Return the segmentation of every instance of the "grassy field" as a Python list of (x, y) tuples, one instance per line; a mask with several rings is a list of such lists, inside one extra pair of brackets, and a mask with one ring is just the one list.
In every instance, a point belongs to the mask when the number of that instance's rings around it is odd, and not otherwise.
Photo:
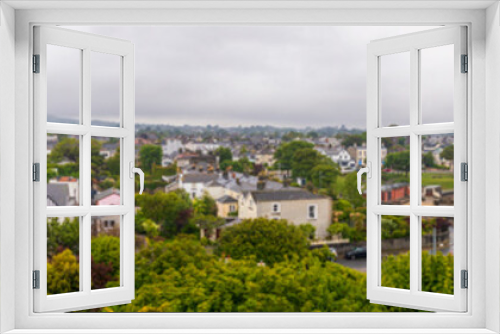
[(428, 173), (424, 172), (422, 175), (422, 184), (423, 186), (432, 185), (441, 185), (442, 189), (445, 190), (453, 190), (454, 186), (453, 173)]
[[(443, 190), (453, 190), (453, 184), (454, 182), (453, 177), (453, 173), (449, 172), (434, 173), (432, 172), (424, 172), (422, 175), (422, 186), (435, 185), (441, 185)], [(409, 183), (410, 177), (409, 172), (406, 176), (405, 174), (387, 173), (382, 172), (382, 184), (387, 184), (401, 182), (405, 182)]]

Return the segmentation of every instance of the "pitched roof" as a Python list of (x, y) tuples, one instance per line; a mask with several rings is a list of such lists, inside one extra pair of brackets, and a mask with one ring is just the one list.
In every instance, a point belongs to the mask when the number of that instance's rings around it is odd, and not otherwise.
[(94, 196), (94, 200), (97, 201), (102, 200), (102, 199), (114, 194), (120, 194), (120, 189), (110, 188), (98, 193)]
[(64, 183), (47, 183), (47, 197), (57, 206), (63, 206), (74, 205), (73, 201), (70, 201), (69, 185)]
[(253, 197), (256, 202), (277, 201), (286, 201), (305, 200), (322, 199), (326, 199), (327, 197), (315, 194), (302, 189), (286, 188), (287, 189), (274, 190), (254, 191), (250, 192), (251, 196)]
[(225, 203), (234, 203), (239, 201), (229, 195), (225, 195), (216, 200), (218, 201), (216, 202)]
[(220, 177), (216, 174), (195, 173), (190, 173), (183, 175), (182, 181), (185, 183), (208, 183), (208, 182), (217, 180)]

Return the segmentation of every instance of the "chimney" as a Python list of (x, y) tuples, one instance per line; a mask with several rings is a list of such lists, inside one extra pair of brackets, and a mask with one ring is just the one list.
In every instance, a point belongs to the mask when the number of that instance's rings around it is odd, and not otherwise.
[(264, 190), (266, 185), (266, 181), (264, 180), (258, 180), (257, 183), (257, 190)]

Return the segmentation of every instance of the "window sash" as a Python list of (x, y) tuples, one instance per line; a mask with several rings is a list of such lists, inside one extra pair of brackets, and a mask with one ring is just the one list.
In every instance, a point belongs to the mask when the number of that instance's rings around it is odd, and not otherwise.
[[(368, 47), (367, 120), (367, 142), (368, 160), (372, 166), (372, 175), (367, 181), (367, 295), (371, 302), (387, 305), (398, 306), (428, 310), (452, 311), (465, 312), (467, 308), (467, 289), (461, 289), (460, 280), (460, 271), (467, 268), (466, 222), (467, 218), (467, 184), (460, 181), (460, 168), (454, 168), (454, 207), (433, 207), (417, 205), (421, 193), (420, 184), (421, 163), (420, 158), (421, 150), (420, 135), (454, 133), (455, 166), (459, 166), (461, 162), (467, 162), (467, 76), (460, 72), (461, 54), (466, 54), (466, 28), (455, 26), (399, 36), (372, 42)], [(420, 124), (419, 95), (420, 76), (419, 67), (419, 49), (454, 44), (454, 123)], [(454, 217), (454, 295), (449, 295), (419, 291), (422, 270), (420, 263), (421, 256), (419, 216)], [(379, 94), (380, 56), (410, 51), (410, 126), (381, 127), (381, 116)], [(385, 287), (381, 286), (381, 215), (402, 215), (410, 217), (410, 290), (405, 290)], [(380, 198), (381, 180), (380, 154), (382, 137), (410, 136), (410, 205), (381, 205)]]
[[(40, 270), (40, 289), (33, 289), (35, 312), (69, 311), (125, 303), (134, 298), (134, 180), (130, 178), (129, 163), (134, 161), (134, 132), (135, 126), (134, 119), (133, 46), (130, 42), (63, 29), (42, 26), (34, 28), (34, 54), (40, 54), (40, 73), (34, 74), (34, 162), (40, 162), (40, 182), (34, 183), (34, 257), (33, 270)], [(46, 50), (48, 44), (73, 48), (81, 51), (80, 124), (47, 123), (47, 91)], [(80, 217), (80, 291), (47, 296), (47, 217), (70, 217)], [(81, 206), (47, 207), (47, 171), (47, 133), (74, 135), (80, 136), (80, 172), (79, 181)], [(90, 93), (90, 52), (100, 52), (121, 56), (121, 103), (120, 128), (91, 126)], [(91, 290), (91, 218), (98, 215), (121, 215), (120, 242), (120, 287)], [(96, 136), (120, 138), (122, 145), (120, 175), (121, 205), (113, 206), (91, 206), (91, 136)]]

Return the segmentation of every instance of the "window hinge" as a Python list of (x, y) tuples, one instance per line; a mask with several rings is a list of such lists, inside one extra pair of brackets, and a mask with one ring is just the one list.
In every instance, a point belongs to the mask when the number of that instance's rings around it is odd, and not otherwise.
[(463, 289), (467, 289), (468, 287), (468, 271), (466, 270), (461, 270), (461, 288)]
[(461, 73), (468, 73), (468, 56), (464, 54), (462, 55), (461, 56)]
[(468, 181), (468, 164), (466, 163), (461, 163), (461, 181)]
[(39, 182), (40, 180), (40, 164), (38, 163), (34, 163), (32, 173), (33, 173), (32, 178), (34, 182)]
[(36, 54), (34, 54), (33, 57), (33, 73), (39, 73), (40, 71), (40, 55)]
[(33, 285), (32, 284), (33, 289), (40, 289), (40, 271), (38, 270), (34, 270), (32, 275)]

